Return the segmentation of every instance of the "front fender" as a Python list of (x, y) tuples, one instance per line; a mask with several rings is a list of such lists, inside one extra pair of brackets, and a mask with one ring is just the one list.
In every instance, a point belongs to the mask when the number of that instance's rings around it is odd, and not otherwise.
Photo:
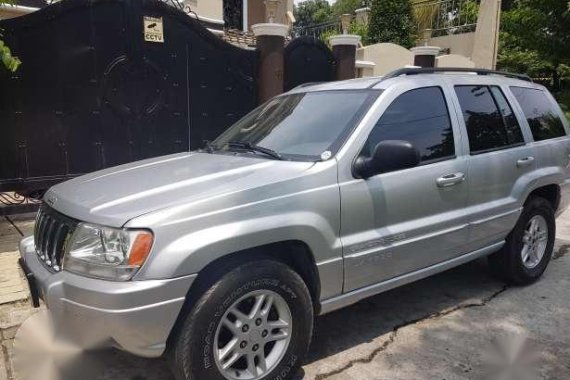
[(177, 235), (161, 233), (158, 237), (168, 235), (177, 237), (169, 242), (158, 241), (154, 244), (159, 247), (134, 279), (175, 278), (198, 273), (213, 261), (233, 253), (269, 244), (292, 240), (301, 241), (308, 246), (317, 265), (321, 286), (321, 297), (326, 298), (340, 294), (342, 290), (342, 245), (334, 226), (329, 223), (325, 217), (315, 213), (298, 211), (289, 213), (250, 219), (221, 224)]
[(340, 196), (337, 181), (336, 164), (333, 160), (315, 165), (297, 177), (262, 185), (257, 184), (248, 189), (229, 190), (223, 194), (167, 208), (135, 218), (127, 223), (126, 227), (152, 229), (156, 236), (151, 255), (134, 278), (136, 280), (174, 278), (198, 273), (215, 260), (236, 252), (280, 242), (294, 240), (303, 242), (309, 247), (317, 267), (321, 282), (321, 297), (336, 295), (342, 291), (342, 244), (339, 236), (340, 226)]
[[(169, 270), (176, 276), (182, 276), (193, 273), (197, 273), (209, 263), (228, 254), (268, 244), (290, 240), (298, 240), (307, 244), (313, 254), (316, 263), (329, 259), (332, 251), (338, 250), (338, 254), (341, 254), (340, 242), (337, 238), (335, 232), (323, 217), (307, 212), (300, 212), (276, 216), (260, 218), (220, 225), (191, 233), (181, 237), (170, 244), (160, 254), (173, 267)], [(181, 260), (169, 260), (180, 256)]]

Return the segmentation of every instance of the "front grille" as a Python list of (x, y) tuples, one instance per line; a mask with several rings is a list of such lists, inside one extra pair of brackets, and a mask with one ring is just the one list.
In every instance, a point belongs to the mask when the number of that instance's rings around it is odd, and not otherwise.
[(48, 206), (44, 204), (40, 207), (36, 220), (34, 235), (36, 252), (43, 263), (51, 270), (57, 272), (62, 269), (62, 265), (65, 243), (68, 238), (73, 232), (77, 226), (78, 222), (57, 212)]

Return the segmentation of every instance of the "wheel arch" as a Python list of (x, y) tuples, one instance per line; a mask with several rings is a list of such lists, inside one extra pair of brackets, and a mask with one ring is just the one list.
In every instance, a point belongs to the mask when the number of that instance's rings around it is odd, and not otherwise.
[(258, 246), (229, 253), (212, 261), (202, 269), (188, 291), (185, 302), (170, 333), (167, 342), (167, 348), (178, 330), (182, 325), (186, 316), (204, 293), (218, 280), (236, 266), (246, 263), (259, 260), (274, 260), (289, 266), (302, 278), (310, 293), (315, 315), (320, 314), (320, 300), (321, 286), (320, 277), (313, 252), (307, 243), (301, 240), (286, 240)]
[(547, 184), (549, 185), (544, 185), (534, 189), (528, 195), (525, 201), (525, 205), (531, 199), (535, 197), (540, 197), (546, 199), (552, 206), (554, 211), (556, 212), (560, 204), (561, 196), (561, 189), (559, 185), (555, 184)]

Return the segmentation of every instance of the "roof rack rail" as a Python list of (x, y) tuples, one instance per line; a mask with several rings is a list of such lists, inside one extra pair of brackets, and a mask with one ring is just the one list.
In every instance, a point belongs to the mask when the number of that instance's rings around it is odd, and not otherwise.
[(293, 88), (293, 89), (297, 89), (311, 86), (316, 85), (323, 83), (324, 82), (305, 82), (307, 83), (303, 83)]
[(428, 74), (452, 72), (471, 73), (479, 75), (498, 75), (506, 77), (518, 79), (530, 82), (533, 82), (531, 78), (527, 75), (486, 69), (471, 68), (438, 67), (440, 68), (404, 68), (393, 71), (384, 76), (376, 83), (369, 87), (373, 87), (385, 80), (398, 77), (404, 75), (411, 75)]

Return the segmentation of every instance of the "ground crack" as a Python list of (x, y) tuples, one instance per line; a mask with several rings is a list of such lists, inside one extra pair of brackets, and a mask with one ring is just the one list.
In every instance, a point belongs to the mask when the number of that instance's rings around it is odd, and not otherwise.
[(401, 328), (420, 323), (425, 321), (437, 319), (446, 316), (463, 309), (486, 306), (487, 304), (507, 290), (509, 287), (506, 285), (500, 289), (488, 296), (475, 302), (459, 305), (445, 310), (407, 321), (395, 326), (392, 330), (388, 338), (381, 346), (377, 348), (365, 357), (352, 360), (344, 366), (342, 368), (325, 373), (316, 375), (314, 380), (322, 380), (341, 373), (349, 369), (357, 364), (366, 364), (372, 362), (377, 355), (389, 348), (389, 347), (396, 339), (398, 332)]
[(16, 230), (20, 235), (22, 237), (24, 237), (24, 235), (23, 233), (17, 225), (12, 221), (10, 217), (6, 216), (5, 217), (5, 218)]
[(570, 244), (564, 244), (566, 245), (561, 245), (559, 249), (555, 252), (554, 253), (552, 257), (552, 260), (556, 260), (559, 259), (565, 255), (569, 252), (570, 252)]
[(15, 378), (10, 361), (10, 358), (8, 349), (6, 346), (6, 341), (0, 342), (1, 346), (2, 354), (4, 361), (5, 370), (6, 370), (7, 379), (13, 379)]

